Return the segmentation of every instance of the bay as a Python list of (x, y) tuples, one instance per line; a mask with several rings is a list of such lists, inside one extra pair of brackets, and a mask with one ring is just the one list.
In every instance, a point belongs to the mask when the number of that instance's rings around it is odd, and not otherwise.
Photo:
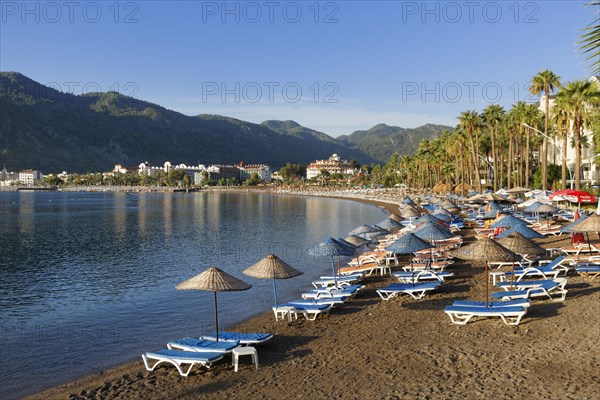
[(269, 253), (274, 253), (305, 274), (278, 283), (279, 302), (299, 297), (318, 276), (331, 271), (330, 260), (308, 256), (306, 249), (327, 237), (343, 237), (357, 225), (378, 223), (386, 214), (377, 207), (347, 200), (285, 195), (227, 192), (173, 193), (141, 193), (137, 195), (122, 193), (2, 192), (0, 196), (0, 379), (0, 398), (20, 397), (137, 358), (144, 352), (163, 348), (168, 341), (214, 330), (213, 293), (198, 291), (176, 291), (175, 285), (214, 265), (254, 286), (246, 292), (219, 293), (219, 320), (222, 327), (232, 329), (242, 321), (269, 310), (273, 302), (272, 281), (249, 278), (240, 272)]

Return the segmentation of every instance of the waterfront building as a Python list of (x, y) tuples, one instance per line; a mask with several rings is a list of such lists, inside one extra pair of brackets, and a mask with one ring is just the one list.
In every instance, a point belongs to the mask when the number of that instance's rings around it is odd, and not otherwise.
[(265, 182), (271, 182), (272, 178), (272, 174), (269, 166), (264, 164), (247, 164), (243, 161), (235, 165), (241, 170), (241, 179), (244, 180), (250, 177), (255, 172), (261, 180)]
[(38, 181), (42, 179), (43, 176), (41, 172), (34, 170), (29, 169), (19, 172), (19, 174), (18, 179), (20, 183), (24, 185), (31, 186), (38, 182)]
[(320, 176), (322, 169), (332, 174), (353, 175), (354, 172), (352, 166), (346, 161), (341, 159), (339, 155), (334, 154), (326, 160), (318, 160), (308, 165), (306, 170), (307, 172), (307, 179), (311, 179)]

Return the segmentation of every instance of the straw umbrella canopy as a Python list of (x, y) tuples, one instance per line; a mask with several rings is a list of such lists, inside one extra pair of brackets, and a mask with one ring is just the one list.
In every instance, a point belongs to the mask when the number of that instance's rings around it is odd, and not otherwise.
[(353, 243), (347, 241), (343, 238), (338, 238), (340, 237), (336, 238), (335, 239), (335, 240), (342, 244), (347, 246), (355, 250), (359, 247)]
[(350, 235), (344, 239), (345, 241), (354, 245), (355, 246), (359, 247), (364, 245), (370, 243), (370, 240), (354, 235)]
[(308, 254), (315, 256), (330, 256), (331, 258), (332, 270), (335, 284), (337, 285), (336, 271), (334, 261), (334, 256), (349, 256), (354, 255), (355, 249), (348, 246), (339, 242), (333, 238), (328, 238), (322, 242), (315, 245), (308, 250)]
[(444, 227), (437, 223), (431, 222), (425, 222), (414, 231), (415, 235), (420, 238), (427, 241), (432, 242), (440, 240), (444, 240), (456, 236), (448, 228)]
[(401, 223), (389, 217), (384, 220), (376, 225), (378, 227), (388, 230), (398, 230), (404, 227)]
[(546, 214), (546, 218), (547, 226), (549, 226), (548, 214), (554, 213), (558, 211), (559, 211), (559, 209), (549, 204), (542, 204), (537, 207), (536, 206), (535, 212), (540, 213)]
[(569, 232), (579, 232), (586, 233), (588, 243), (591, 249), (591, 244), (589, 238), (589, 232), (598, 232), (600, 237), (600, 214), (592, 214), (581, 222), (576, 224), (572, 224), (569, 228)]
[(377, 225), (372, 226), (376, 229), (375, 230), (364, 234), (365, 238), (370, 239), (372, 240), (377, 238), (378, 237), (386, 235), (391, 233), (390, 231), (381, 227)]
[(536, 212), (537, 208), (544, 204), (538, 201), (535, 201), (525, 207), (523, 211), (532, 213), (535, 212)]
[(600, 232), (600, 214), (592, 214), (584, 219), (583, 221), (570, 228), (569, 232)]
[[(497, 241), (510, 250), (519, 255), (524, 259), (526, 254), (537, 255), (543, 254), (547, 251), (545, 249), (539, 246), (534, 242), (526, 238), (519, 233), (513, 233)], [(514, 280), (514, 262), (511, 269), (511, 284)]]
[(514, 233), (518, 233), (528, 239), (542, 239), (546, 237), (544, 235), (532, 229), (525, 225), (520, 224), (516, 224), (507, 230), (503, 232), (496, 236), (498, 238), (502, 238), (510, 235)]
[(418, 224), (430, 222), (433, 222), (439, 224), (444, 224), (444, 221), (443, 221), (435, 216), (434, 216), (430, 214), (426, 214), (421, 217), (415, 220), (414, 222)]
[(454, 218), (453, 217), (445, 213), (438, 211), (437, 211), (433, 213), (432, 216), (440, 220), (445, 222), (450, 221)]
[[(396, 254), (411, 254), (427, 248), (432, 248), (433, 246), (412, 233), (409, 233), (404, 235), (390, 245), (385, 248), (388, 251), (392, 252)], [(412, 257), (409, 257), (411, 270), (414, 273), (412, 261)]]
[(394, 213), (392, 213), (387, 217), (390, 218), (398, 222), (400, 222), (404, 219), (402, 217)]
[(497, 241), (497, 242), (501, 244), (508, 249), (519, 255), (527, 255), (525, 254), (537, 255), (544, 254), (546, 250), (531, 240), (526, 238), (521, 233), (515, 232)]
[(517, 225), (527, 225), (527, 222), (513, 215), (506, 215), (497, 221), (491, 224), (489, 228), (497, 228), (504, 227), (511, 228)]
[(243, 271), (244, 274), (259, 279), (273, 279), (274, 305), (277, 306), (277, 296), (276, 279), (286, 279), (298, 276), (302, 274), (302, 272), (292, 267), (275, 255), (273, 254), (269, 254), (264, 258)]
[(405, 207), (405, 208), (401, 210), (401, 215), (402, 217), (411, 219), (412, 218), (418, 217), (422, 214), (414, 207)]
[(526, 188), (520, 187), (516, 187), (506, 191), (507, 193), (512, 194), (521, 194), (526, 193), (530, 191), (531, 190)]
[(252, 286), (225, 272), (218, 268), (212, 267), (203, 272), (175, 286), (177, 290), (197, 290), (212, 291), (214, 294), (215, 320), (216, 335), (217, 341), (219, 337), (218, 322), (218, 313), (217, 292), (232, 291), (242, 291), (250, 289)]
[(494, 261), (515, 262), (520, 260), (520, 256), (511, 251), (494, 240), (489, 238), (486, 238), (472, 243), (466, 246), (455, 249), (452, 253), (453, 256), (463, 260), (474, 261), (485, 261), (486, 283), (486, 295), (485, 299), (487, 307), (489, 296), (489, 260)]
[[(426, 222), (413, 231), (416, 236), (435, 245), (436, 241), (447, 239), (456, 236), (449, 229), (437, 223), (433, 222)], [(433, 262), (433, 253), (430, 247), (430, 263)]]
[(354, 235), (364, 237), (365, 234), (374, 232), (378, 231), (378, 229), (374, 227), (369, 225), (365, 224), (361, 225), (349, 232), (349, 235)]

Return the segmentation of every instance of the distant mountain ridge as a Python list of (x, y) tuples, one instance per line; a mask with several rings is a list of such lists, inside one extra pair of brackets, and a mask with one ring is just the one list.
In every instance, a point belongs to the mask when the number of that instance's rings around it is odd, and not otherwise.
[(445, 130), (453, 131), (452, 127), (441, 125), (428, 124), (412, 129), (403, 128), (384, 124), (378, 124), (370, 129), (356, 131), (349, 135), (338, 136), (337, 140), (353, 148), (358, 149), (372, 157), (379, 160), (388, 160), (392, 154), (397, 153), (401, 155), (406, 154), (412, 154), (417, 148), (422, 139), (430, 139), (439, 137), (440, 133)]
[[(232, 163), (243, 160), (249, 163), (267, 163), (276, 168), (288, 162), (307, 163), (337, 153), (347, 160), (355, 159), (361, 163), (385, 162), (397, 148), (412, 153), (423, 137), (411, 138), (412, 132), (419, 136), (439, 134), (438, 129), (425, 126), (413, 130), (379, 125), (367, 131), (357, 131), (348, 136), (333, 138), (322, 132), (304, 127), (293, 121), (267, 121), (257, 124), (217, 115), (202, 114), (197, 116), (188, 116), (152, 103), (111, 92), (74, 95), (55, 90), (16, 72), (0, 72), (0, 163), (9, 169), (36, 168), (45, 172), (68, 171), (102, 171), (110, 169), (116, 162), (134, 166), (146, 160), (154, 165), (169, 161), (189, 164), (208, 163)], [(376, 149), (382, 145), (387, 149)]]

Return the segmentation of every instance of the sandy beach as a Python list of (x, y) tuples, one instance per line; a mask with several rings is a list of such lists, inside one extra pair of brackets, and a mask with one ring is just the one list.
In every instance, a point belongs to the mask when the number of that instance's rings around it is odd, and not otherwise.
[[(485, 299), (485, 276), (483, 265), (457, 261), (451, 266), (456, 277), (420, 301), (405, 296), (382, 302), (375, 290), (396, 280), (389, 277), (366, 278), (367, 289), (348, 304), (334, 310), (326, 317), (311, 321), (276, 322), (271, 311), (239, 325), (240, 332), (272, 332), (276, 338), (258, 348), (260, 368), (255, 372), (247, 357), (241, 358), (239, 372), (235, 373), (228, 356), (208, 370), (196, 367), (188, 377), (180, 377), (175, 368), (167, 364), (151, 372), (145, 370), (141, 357), (132, 362), (45, 391), (30, 397), (34, 399), (177, 398), (236, 399), (274, 399), (297, 398), (332, 399), (522, 399), (598, 399), (600, 391), (600, 281), (589, 282), (575, 275), (569, 275), (568, 294), (565, 302), (536, 300), (519, 326), (506, 326), (498, 319), (482, 320), (463, 326), (453, 325), (442, 309), (457, 299)], [(556, 247), (570, 242), (570, 236), (544, 238), (539, 243), (546, 247)], [(396, 212), (397, 206), (365, 198), (356, 200), (368, 201)], [(473, 230), (464, 230), (466, 241), (473, 240)]]

